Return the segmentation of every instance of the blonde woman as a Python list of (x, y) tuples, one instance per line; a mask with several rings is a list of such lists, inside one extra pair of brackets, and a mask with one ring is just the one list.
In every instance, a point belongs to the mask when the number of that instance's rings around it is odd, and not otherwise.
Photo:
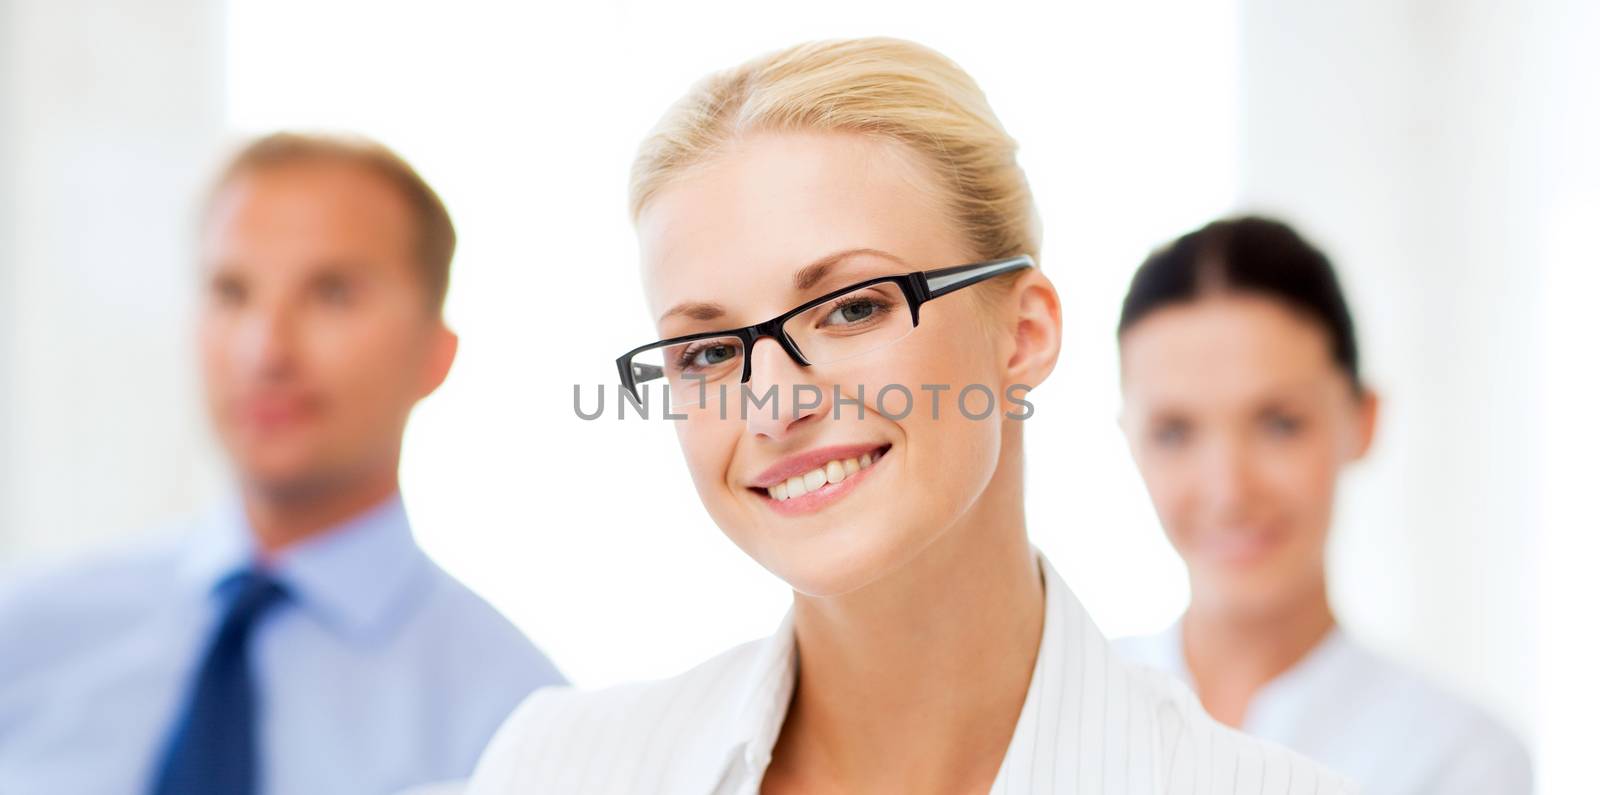
[(491, 743), (470, 787), (471, 793), (1171, 792), (1336, 793), (1346, 786), (1310, 762), (1220, 727), (1173, 679), (1120, 664), (1064, 582), (1028, 541), (1023, 510), (1023, 425), (1030, 408), (1022, 392), (1050, 374), (1060, 349), (1059, 300), (1035, 262), (1040, 246), (1031, 197), (1009, 139), (973, 80), (944, 57), (912, 43), (873, 39), (800, 45), (709, 77), (674, 105), (642, 146), (633, 171), (632, 206), (643, 259), (643, 278), (659, 340), (629, 351), (617, 362), (625, 387), (638, 391), (669, 384), (682, 448), (699, 496), (713, 519), (746, 553), (794, 588), (794, 605), (773, 636), (733, 649), (673, 679), (589, 693), (547, 690), (525, 702)]

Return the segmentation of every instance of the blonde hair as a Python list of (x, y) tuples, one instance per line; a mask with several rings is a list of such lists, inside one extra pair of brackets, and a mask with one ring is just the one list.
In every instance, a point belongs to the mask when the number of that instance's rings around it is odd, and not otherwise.
[(652, 196), (747, 133), (767, 131), (837, 131), (858, 133), (898, 142), (924, 158), (945, 190), (949, 213), (974, 252), (985, 260), (1024, 254), (1039, 258), (1040, 235), (1031, 192), (1016, 159), (1017, 144), (1004, 130), (980, 88), (958, 65), (929, 47), (889, 37), (804, 43), (705, 77), (668, 110), (640, 147), (631, 174), (631, 216), (636, 220)]
[(457, 241), (455, 228), (445, 205), (432, 188), (409, 163), (381, 143), (358, 136), (283, 131), (262, 136), (247, 143), (225, 163), (214, 183), (206, 203), (207, 212), (221, 190), (240, 177), (252, 172), (313, 163), (330, 163), (353, 166), (373, 174), (387, 183), (398, 193), (410, 211), (413, 219), (414, 250), (429, 308), (436, 313), (441, 311), (448, 289), (451, 265)]

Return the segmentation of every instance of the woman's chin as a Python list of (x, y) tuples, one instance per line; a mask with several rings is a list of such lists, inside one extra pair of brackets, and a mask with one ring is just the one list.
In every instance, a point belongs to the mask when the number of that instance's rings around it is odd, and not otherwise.
[(888, 533), (884, 528), (874, 528), (871, 523), (852, 523), (848, 526), (840, 526), (805, 537), (776, 533), (762, 540), (759, 550), (749, 550), (762, 565), (786, 582), (797, 593), (818, 598), (841, 596), (867, 587), (901, 566), (915, 554), (915, 547), (909, 544), (886, 542)]
[(1229, 615), (1267, 619), (1280, 615), (1290, 606), (1298, 603), (1301, 592), (1312, 585), (1307, 578), (1289, 570), (1264, 567), (1244, 574), (1234, 570), (1220, 576), (1208, 577), (1204, 587), (1213, 594), (1207, 601), (1221, 607)]

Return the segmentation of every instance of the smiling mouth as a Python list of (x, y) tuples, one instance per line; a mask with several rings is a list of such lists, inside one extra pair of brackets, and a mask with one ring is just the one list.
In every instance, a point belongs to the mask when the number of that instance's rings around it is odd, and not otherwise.
[(877, 464), (893, 445), (886, 445), (855, 457), (831, 460), (815, 468), (768, 487), (748, 487), (751, 492), (780, 503), (789, 501), (823, 489), (830, 485), (844, 483)]
[(1228, 565), (1244, 565), (1254, 563), (1271, 553), (1280, 541), (1279, 535), (1271, 530), (1262, 530), (1240, 531), (1236, 530), (1216, 533), (1204, 539), (1202, 548), (1211, 558)]

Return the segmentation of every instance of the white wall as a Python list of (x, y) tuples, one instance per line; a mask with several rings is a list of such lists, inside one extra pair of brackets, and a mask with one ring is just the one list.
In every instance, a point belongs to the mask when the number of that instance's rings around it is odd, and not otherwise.
[[(1480, 699), (1523, 731), (1537, 749), (1547, 791), (1563, 791), (1581, 762), (1550, 744), (1578, 728), (1574, 667), (1559, 685), (1541, 684), (1539, 657), (1562, 660), (1594, 621), (1578, 619), (1598, 602), (1595, 587), (1572, 578), (1540, 595), (1555, 559), (1592, 572), (1593, 541), (1578, 547), (1574, 522), (1599, 530), (1573, 499), (1561, 503), (1548, 479), (1575, 464), (1592, 468), (1592, 446), (1582, 452), (1570, 435), (1592, 425), (1593, 402), (1580, 409), (1569, 391), (1575, 384), (1595, 394), (1593, 236), (1600, 214), (1579, 222), (1578, 190), (1594, 201), (1596, 14), (1577, 3), (1407, 2), (1284, 3), (1248, 0), (1242, 5), (1243, 93), (1241, 204), (1285, 213), (1329, 247), (1348, 282), (1372, 380), (1388, 401), (1372, 462), (1352, 478), (1338, 526), (1335, 584), (1338, 606), (1360, 635)], [(1586, 72), (1577, 62), (1580, 48), (1588, 51)], [(1572, 288), (1551, 293), (1552, 278)], [(1555, 624), (1532, 621), (1542, 610)], [(1587, 179), (1570, 170), (1582, 162)]]
[(1600, 278), (1600, 145), (1600, 46), (1600, 3), (1541, 4), (1527, 26), (1522, 85), (1525, 97), (1516, 110), (1519, 147), (1531, 190), (1527, 208), (1533, 217), (1535, 236), (1521, 255), (1542, 274), (1536, 324), (1540, 332), (1538, 417), (1540, 521), (1536, 560), (1539, 586), (1538, 664), (1532, 675), (1537, 685), (1542, 769), (1553, 793), (1557, 783), (1587, 781), (1593, 778), (1593, 716), (1600, 713), (1600, 638), (1595, 631), (1600, 588), (1595, 562), (1600, 559), (1600, 521), (1595, 514), (1595, 485), (1600, 476), (1600, 423), (1595, 416), (1600, 403)]
[(0, 239), (0, 279), (5, 279), (0, 318), (0, 401), (0, 550), (6, 559), (62, 553), (105, 542), (190, 507), (207, 486), (208, 466), (195, 400), (184, 325), (191, 288), (189, 241), (191, 209), (199, 178), (214, 156), (221, 123), (221, 18), (210, 0), (155, 0), (138, 3), (11, 0), (0, 36), (0, 106), (6, 121), (0, 159), (10, 170), (3, 186), (7, 235)]
[[(17, 210), (20, 199), (15, 190), (15, 173), (19, 157), (14, 138), (21, 119), (9, 98), (14, 86), (13, 59), (0, 55), (0, 452), (15, 447), (15, 436), (12, 382), (17, 378), (17, 359), (14, 324), (5, 319), (14, 317), (17, 310), (15, 239), (17, 232)], [(13, 504), (15, 470), (17, 463), (9, 456), (0, 454), (0, 516)], [(13, 30), (15, 10), (15, 0), (0, 0), (0, 40), (8, 45), (0, 53), (11, 52), (7, 31)], [(0, 521), (0, 550), (6, 550), (17, 543), (14, 539), (16, 532), (8, 522)]]

